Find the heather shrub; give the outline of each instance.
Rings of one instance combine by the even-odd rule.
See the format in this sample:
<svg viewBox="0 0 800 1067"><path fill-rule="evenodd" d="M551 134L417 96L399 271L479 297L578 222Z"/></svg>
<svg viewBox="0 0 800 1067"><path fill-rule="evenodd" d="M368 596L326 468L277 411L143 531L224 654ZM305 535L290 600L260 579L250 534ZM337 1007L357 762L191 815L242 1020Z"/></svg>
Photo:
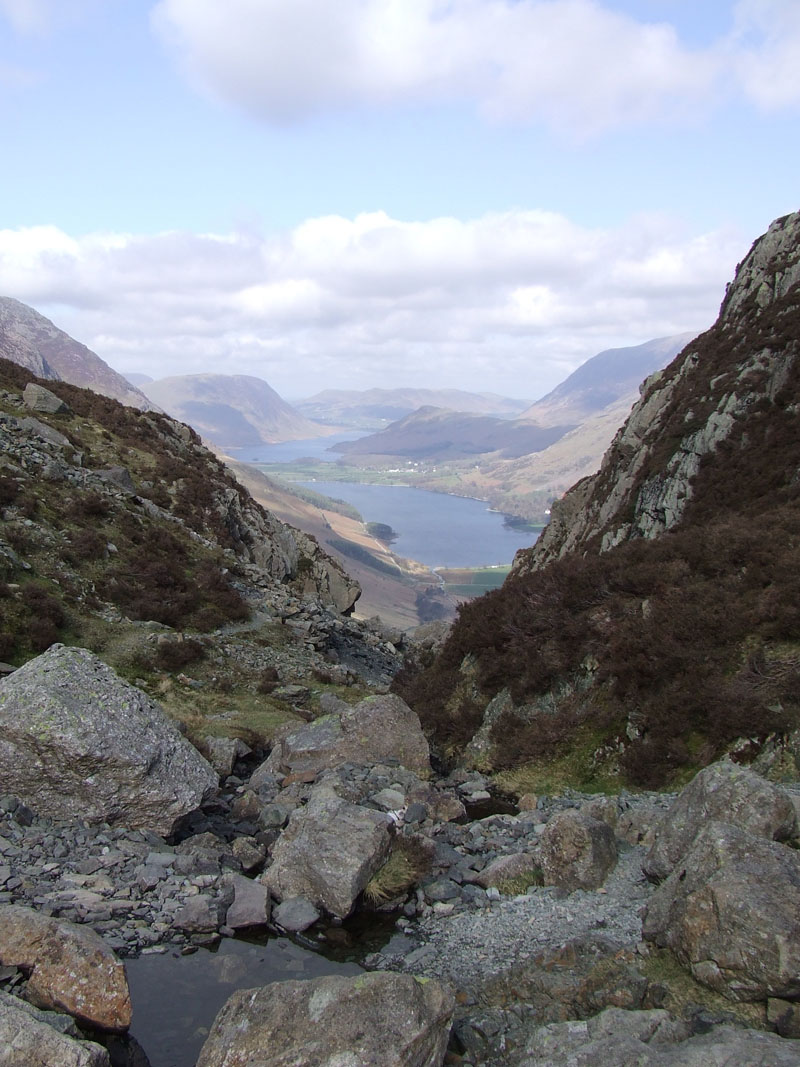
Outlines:
<svg viewBox="0 0 800 1067"><path fill-rule="evenodd" d="M155 661L158 668L172 671L181 669L204 658L206 653L204 646L200 641L190 638L186 638L182 640L173 640L161 641L156 647Z"/></svg>

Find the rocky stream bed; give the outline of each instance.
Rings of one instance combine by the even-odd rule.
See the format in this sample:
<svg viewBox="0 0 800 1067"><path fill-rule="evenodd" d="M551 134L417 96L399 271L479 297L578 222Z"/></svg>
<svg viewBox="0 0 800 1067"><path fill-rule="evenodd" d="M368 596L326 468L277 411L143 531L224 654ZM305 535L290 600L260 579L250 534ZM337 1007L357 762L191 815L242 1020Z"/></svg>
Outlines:
<svg viewBox="0 0 800 1067"><path fill-rule="evenodd" d="M494 802L488 780L467 768L436 776L417 720L398 697L378 694L353 707L331 699L322 718L284 732L267 755L230 741L214 748L215 774L177 732L165 729L154 705L85 652L55 648L0 685L1 757L16 762L2 777L29 788L0 796L0 1044L2 1067L42 1064L136 1067L233 1067L246 1064L449 1064L541 1067L545 1064L800 1064L800 860L795 847L800 794L727 761L704 770L681 794L524 796L513 810L485 812ZM126 757L108 741L70 782L54 749L79 703L82 725L94 700L100 734L112 701L145 718ZM172 807L192 774L199 784L179 815ZM388 875L398 855L412 862L399 882ZM84 753L91 748L91 731L80 738Z"/></svg>

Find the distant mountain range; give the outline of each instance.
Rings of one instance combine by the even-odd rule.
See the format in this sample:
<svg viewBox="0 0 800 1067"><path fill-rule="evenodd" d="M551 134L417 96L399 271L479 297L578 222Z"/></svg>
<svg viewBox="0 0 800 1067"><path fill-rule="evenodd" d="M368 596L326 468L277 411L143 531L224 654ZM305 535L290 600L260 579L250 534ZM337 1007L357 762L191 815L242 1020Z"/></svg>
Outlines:
<svg viewBox="0 0 800 1067"><path fill-rule="evenodd" d="M334 450L357 462L359 457L386 457L442 463L470 458L473 471L477 456L482 466L490 465L493 479L504 480L512 474L522 494L531 488L529 466L551 449L557 449L555 463L545 462L548 478L559 472L560 489L565 488L578 477L595 469L610 440L635 401L641 381L670 361L694 335L685 334L653 340L637 346L604 351L587 361L556 388L512 420L425 406L374 434L334 446ZM584 469L573 477L575 463Z"/></svg>
<svg viewBox="0 0 800 1067"><path fill-rule="evenodd" d="M335 429L311 421L284 400L264 381L256 377L240 375L201 374L169 377L146 383L141 387L148 397L174 418L188 423L202 436L222 448L236 448L259 444L318 437L333 433Z"/></svg>
<svg viewBox="0 0 800 1067"><path fill-rule="evenodd" d="M504 419L432 407L423 407L379 432L356 440L337 444L331 449L350 457L373 455L401 457L407 459L442 461L495 452L510 459L545 449L573 426L543 427L529 421Z"/></svg>
<svg viewBox="0 0 800 1067"><path fill-rule="evenodd" d="M48 319L24 303L8 297L0 297L0 357L8 359L24 367L40 378L64 381L116 399L124 404L144 410L153 409L156 405L137 388L88 348L58 328Z"/></svg>
<svg viewBox="0 0 800 1067"><path fill-rule="evenodd" d="M320 422L362 429L379 429L424 407L442 408L456 411L510 418L518 416L529 402L488 393L473 393L455 389L404 388L385 389L375 388L363 391L327 390L294 404L299 412Z"/></svg>

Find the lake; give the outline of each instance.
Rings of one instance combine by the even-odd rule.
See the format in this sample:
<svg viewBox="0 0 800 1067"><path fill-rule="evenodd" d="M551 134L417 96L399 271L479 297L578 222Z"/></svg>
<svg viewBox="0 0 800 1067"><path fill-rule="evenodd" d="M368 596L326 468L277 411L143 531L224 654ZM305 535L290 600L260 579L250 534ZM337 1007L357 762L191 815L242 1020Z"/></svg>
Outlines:
<svg viewBox="0 0 800 1067"><path fill-rule="evenodd" d="M335 462L341 458L341 454L329 451L332 445L346 441L352 441L366 435L369 431L355 431L296 441L288 441L275 444L259 444L236 449L229 449L229 454L241 462L254 463L285 463L302 458L309 458L329 462Z"/></svg>
<svg viewBox="0 0 800 1067"><path fill-rule="evenodd" d="M517 549L533 545L539 530L507 526L503 515L490 510L485 502L403 486L377 485L359 483L314 481L298 483L323 494L344 500L357 508L365 522L380 522L390 525L399 535L390 547L397 555L419 561L429 567L478 567L511 563Z"/></svg>

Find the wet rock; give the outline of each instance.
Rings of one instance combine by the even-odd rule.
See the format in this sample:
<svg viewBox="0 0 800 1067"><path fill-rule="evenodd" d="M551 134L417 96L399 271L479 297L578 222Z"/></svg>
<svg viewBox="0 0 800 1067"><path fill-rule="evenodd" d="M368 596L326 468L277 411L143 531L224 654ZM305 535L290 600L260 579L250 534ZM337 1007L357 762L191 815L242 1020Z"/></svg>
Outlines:
<svg viewBox="0 0 800 1067"><path fill-rule="evenodd" d="M286 828L274 847L272 866L265 871L261 880L279 900L300 896L342 919L350 913L358 896L388 855L391 840L386 818L377 812L357 806L321 789L314 793L306 806L293 812Z"/></svg>
<svg viewBox="0 0 800 1067"><path fill-rule="evenodd" d="M235 1064L259 1063L276 1067L318 1067L323 1064L350 1067L438 1067L443 1062L454 1004L452 995L434 980L422 982L409 976L378 972L352 978L326 977L307 982L289 981L235 993L219 1013L200 1055L197 1067L231 1067Z"/></svg>
<svg viewBox="0 0 800 1067"><path fill-rule="evenodd" d="M541 836L541 846L539 856L545 884L556 886L567 891L596 888L601 886L617 861L617 850L613 832L607 824L574 810L569 809L554 816L548 823Z"/></svg>
<svg viewBox="0 0 800 1067"><path fill-rule="evenodd" d="M289 932L302 932L319 920L321 914L307 899L300 897L292 897L285 900L275 907L272 914L274 922L283 929Z"/></svg>
<svg viewBox="0 0 800 1067"><path fill-rule="evenodd" d="M55 645L0 682L0 777L6 791L14 793L40 814L134 827L145 827L167 835L178 818L196 808L217 786L217 777L210 766L173 726L161 708L142 692L122 680L96 656L85 650Z"/></svg>
<svg viewBox="0 0 800 1067"><path fill-rule="evenodd" d="M31 909L4 904L0 909L0 963L18 967L28 974L27 997L31 1002L44 1009L62 1011L93 1027L111 1031L125 1031L130 1024L131 1006L124 966L92 929L48 917Z"/></svg>
<svg viewBox="0 0 800 1067"><path fill-rule="evenodd" d="M699 834L693 846L651 898L644 917L643 932L646 939L671 949L682 962L690 967L695 978L732 1000L753 1000L771 997L797 999L800 995L800 853L726 823L712 822Z"/></svg>
<svg viewBox="0 0 800 1067"><path fill-rule="evenodd" d="M10 996L2 995L0 999L0 1067L110 1067L111 1062L107 1051L96 1043L77 1039L53 1025L52 1013L38 1011L29 1005Z"/></svg>
<svg viewBox="0 0 800 1067"><path fill-rule="evenodd" d="M323 717L302 727L276 743L263 767L267 773L294 774L300 772L319 771L345 763L370 765L389 757L396 758L403 766L425 777L431 773L429 749L416 714L395 694L367 698L345 712Z"/></svg>
<svg viewBox="0 0 800 1067"><path fill-rule="evenodd" d="M742 766L726 761L722 761L701 770L679 795L656 830L655 841L643 865L646 875L656 882L666 878L706 825L715 820L732 824L747 832L775 840L787 840L795 829L795 811L790 797L784 790Z"/></svg>

